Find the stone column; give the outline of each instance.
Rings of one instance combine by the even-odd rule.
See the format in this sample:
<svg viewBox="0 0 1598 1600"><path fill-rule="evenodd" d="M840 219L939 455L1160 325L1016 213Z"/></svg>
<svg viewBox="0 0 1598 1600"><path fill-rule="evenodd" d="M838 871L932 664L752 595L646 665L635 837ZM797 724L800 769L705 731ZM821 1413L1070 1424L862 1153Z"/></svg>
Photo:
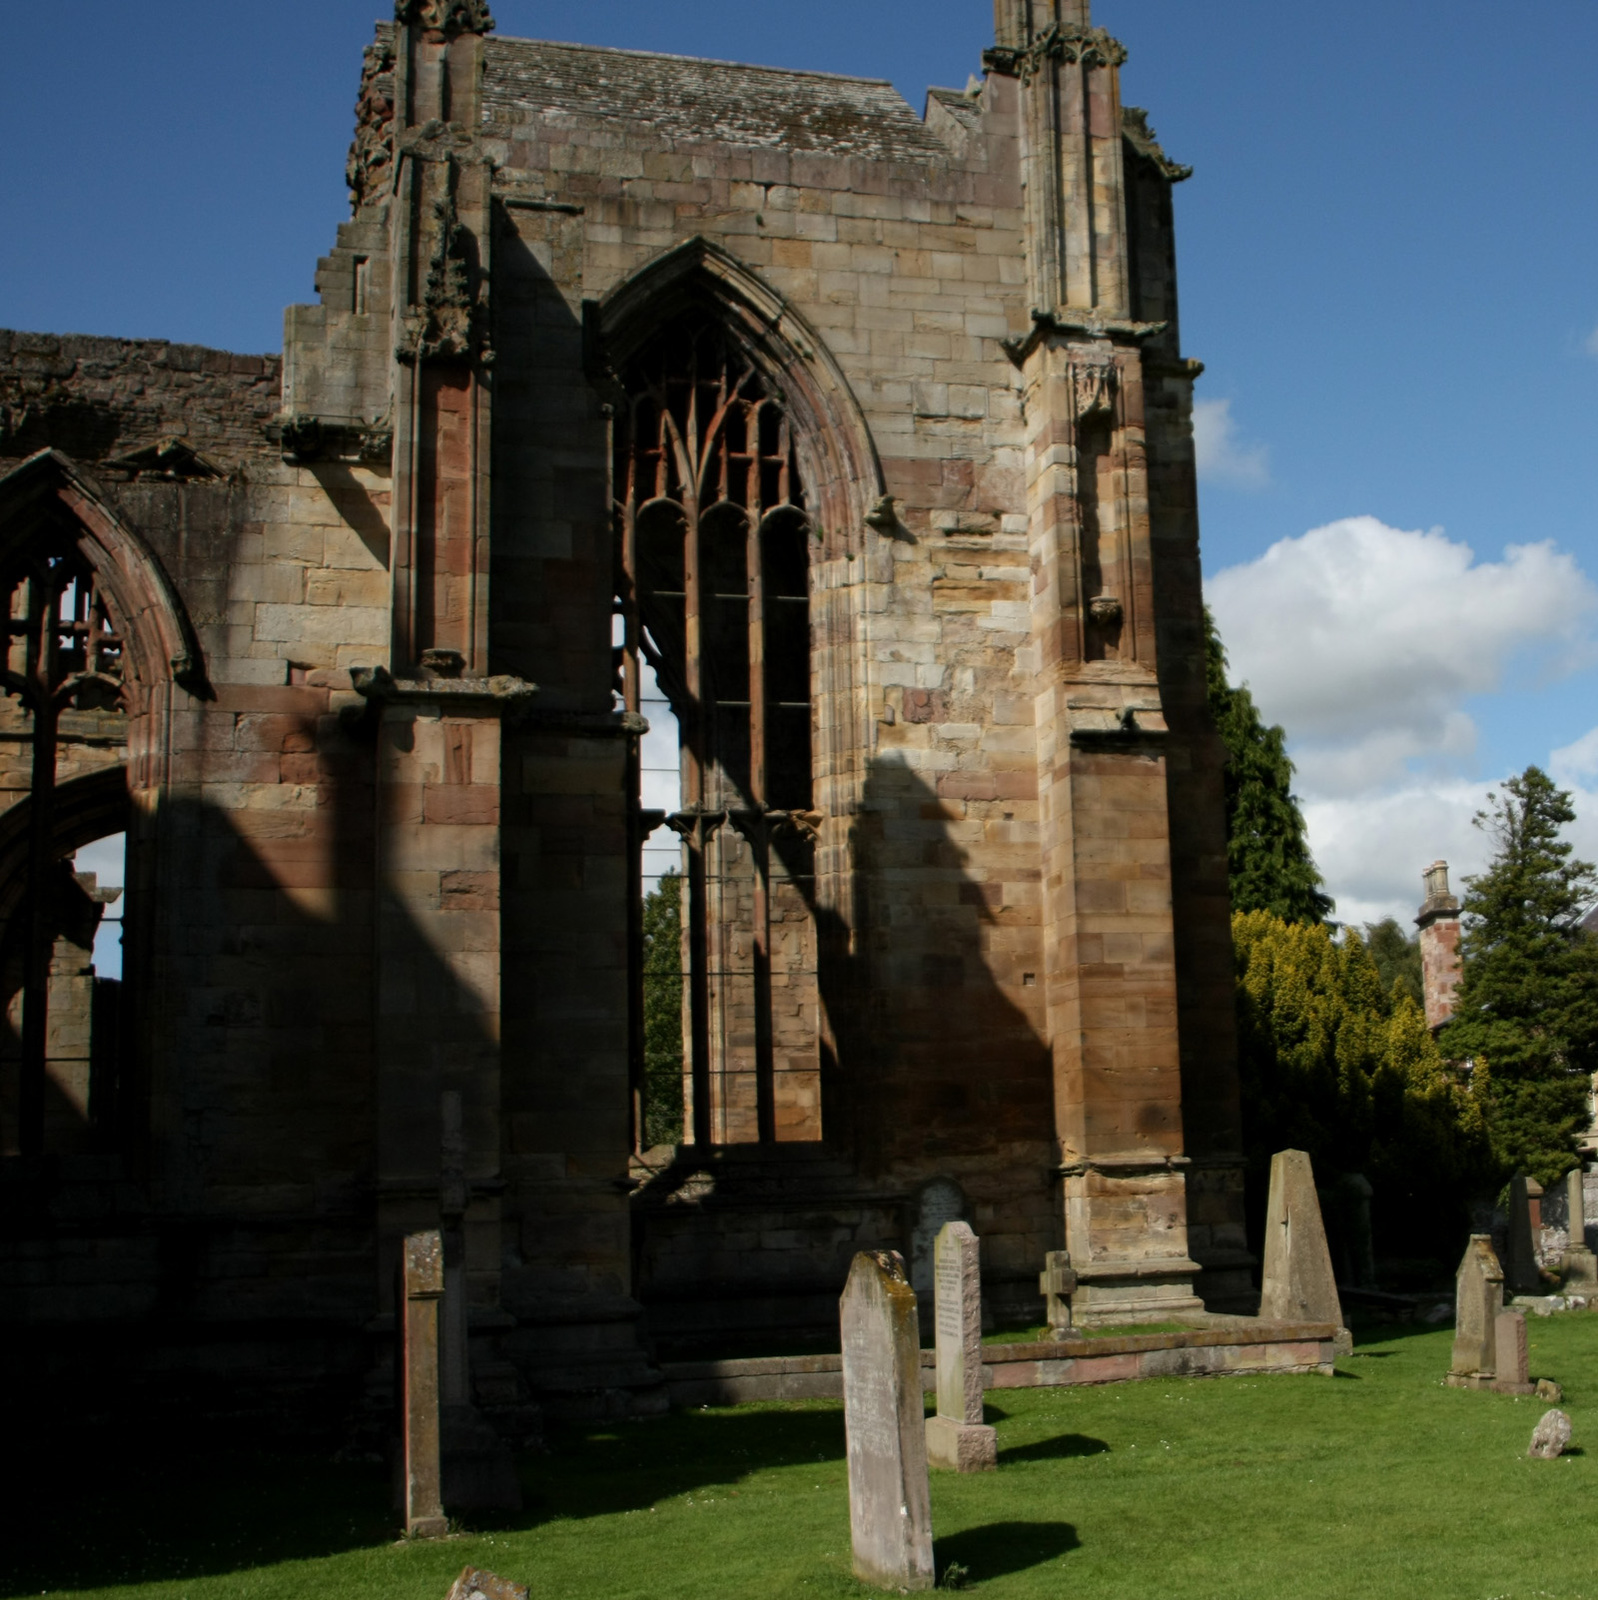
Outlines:
<svg viewBox="0 0 1598 1600"><path fill-rule="evenodd" d="M442 1501L440 1433L439 1351L439 1305L444 1293L444 1257L442 1236L436 1229L407 1236L404 1241L402 1276L403 1298L403 1391L402 1402L405 1531L414 1538L441 1538L448 1532Z"/></svg>
<svg viewBox="0 0 1598 1600"><path fill-rule="evenodd" d="M931 1465L965 1473L996 1468L996 1431L984 1423L979 1241L967 1223L957 1221L946 1224L937 1235L934 1256L937 1395L937 1414L926 1422L927 1453Z"/></svg>
<svg viewBox="0 0 1598 1600"><path fill-rule="evenodd" d="M1029 0L997 8L1000 42L987 64L1020 79L1032 333L1012 348L1026 387L1028 509L1033 573L1032 624L1043 856L1044 956L1067 1246L1079 1277L1076 1318L1085 1325L1154 1319L1203 1309L1190 1288L1198 1267L1188 1258L1165 722L1156 662L1155 600L1141 342L1166 325L1138 323L1131 306L1119 70L1126 51L1092 22L1082 0L1058 8Z"/></svg>
<svg viewBox="0 0 1598 1600"><path fill-rule="evenodd" d="M1415 921L1419 930L1425 1015L1428 1027L1436 1031L1451 1018L1461 973L1461 903L1450 890L1447 861L1438 860L1423 873L1426 895Z"/></svg>
<svg viewBox="0 0 1598 1600"><path fill-rule="evenodd" d="M934 1576L917 1302L898 1252L861 1252L855 1256L840 1305L844 1396L854 1574L864 1581L888 1590L917 1591L933 1588Z"/></svg>
<svg viewBox="0 0 1598 1600"><path fill-rule="evenodd" d="M1586 1245L1585 1224L1585 1190L1583 1169L1579 1166L1568 1173L1565 1180L1566 1191L1568 1243L1563 1262L1565 1291L1589 1298L1598 1297L1598 1256Z"/></svg>

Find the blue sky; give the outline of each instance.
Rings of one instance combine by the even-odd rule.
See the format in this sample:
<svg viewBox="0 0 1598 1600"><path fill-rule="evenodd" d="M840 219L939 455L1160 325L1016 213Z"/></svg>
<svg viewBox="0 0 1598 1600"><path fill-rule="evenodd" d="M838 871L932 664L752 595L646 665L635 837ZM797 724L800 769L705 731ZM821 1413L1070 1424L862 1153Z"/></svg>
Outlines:
<svg viewBox="0 0 1598 1600"><path fill-rule="evenodd" d="M1146 107L1170 155L1198 169L1177 195L1185 345L1205 363L1204 548L1217 602L1236 666L1293 738L1323 862L1349 913L1413 901L1430 855L1469 852L1468 816L1487 780L1576 744L1598 724L1598 653L1593 650L1598 524L1590 483L1598 426L1598 194L1591 153L1598 144L1598 8L1588 0L1532 0L1515 8L1422 0L1320 7L1263 0L1103 0L1095 16L1130 47L1124 98ZM347 210L341 173L362 49L384 0L277 0L270 6L59 0L9 8L1 63L0 324L31 329L162 336L252 351L279 345L282 306L310 296L313 267ZM927 84L962 85L992 33L985 0L811 0L801 8L701 0L671 8L627 0L494 0L500 31L890 77L918 108ZM1358 569L1366 598L1332 609L1314 650L1269 624L1278 593L1291 613L1304 585ZM1347 662L1391 653L1393 682L1354 673L1344 706L1383 736L1372 756L1334 711ZM1563 758L1597 846L1598 743ZM1506 563L1505 547L1545 541L1567 561ZM1389 862L1370 832L1377 815L1406 819Z"/></svg>

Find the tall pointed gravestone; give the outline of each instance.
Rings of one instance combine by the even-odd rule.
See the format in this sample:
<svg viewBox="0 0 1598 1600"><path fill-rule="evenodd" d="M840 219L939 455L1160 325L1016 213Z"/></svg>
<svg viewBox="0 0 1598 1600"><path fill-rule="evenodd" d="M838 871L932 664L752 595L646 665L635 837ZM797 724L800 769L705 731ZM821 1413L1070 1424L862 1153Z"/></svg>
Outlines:
<svg viewBox="0 0 1598 1600"><path fill-rule="evenodd" d="M844 1398L854 1574L864 1581L889 1590L912 1591L932 1589L934 1575L917 1301L898 1252L862 1252L855 1256L840 1304Z"/></svg>
<svg viewBox="0 0 1598 1600"><path fill-rule="evenodd" d="M964 1473L996 1468L996 1430L984 1424L979 1241L968 1224L958 1221L945 1224L937 1235L934 1250L937 1414L926 1421L927 1453L930 1465Z"/></svg>
<svg viewBox="0 0 1598 1600"><path fill-rule="evenodd" d="M1456 1330L1447 1384L1456 1387L1490 1387L1497 1379L1498 1320L1502 1312L1503 1270L1494 1251L1490 1234L1472 1234L1456 1277Z"/></svg>
<svg viewBox="0 0 1598 1600"><path fill-rule="evenodd" d="M1287 1150L1273 1155L1267 1215L1260 1320L1330 1323L1337 1328L1337 1353L1346 1355L1353 1343L1344 1322L1309 1155L1305 1151Z"/></svg>

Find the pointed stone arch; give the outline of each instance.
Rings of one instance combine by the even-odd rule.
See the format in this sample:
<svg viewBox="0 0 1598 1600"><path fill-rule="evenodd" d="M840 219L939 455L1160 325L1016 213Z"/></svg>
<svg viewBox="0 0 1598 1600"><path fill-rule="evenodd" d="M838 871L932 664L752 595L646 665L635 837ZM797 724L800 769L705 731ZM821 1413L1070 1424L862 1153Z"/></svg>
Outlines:
<svg viewBox="0 0 1598 1600"><path fill-rule="evenodd" d="M719 321L747 350L782 393L793 418L800 463L811 499L812 520L827 558L861 551L867 519L885 495L883 472L867 420L839 364L820 335L788 301L750 267L710 240L697 236L652 259L587 308L591 355L599 369L614 375L668 320L696 309Z"/></svg>
<svg viewBox="0 0 1598 1600"><path fill-rule="evenodd" d="M76 543L96 577L123 632L128 649L125 675L139 702L168 681L203 697L207 685L199 643L194 629L156 553L140 533L113 508L103 490L70 458L52 448L29 457L0 480L0 568L41 538L64 535ZM130 706L135 715L144 706Z"/></svg>

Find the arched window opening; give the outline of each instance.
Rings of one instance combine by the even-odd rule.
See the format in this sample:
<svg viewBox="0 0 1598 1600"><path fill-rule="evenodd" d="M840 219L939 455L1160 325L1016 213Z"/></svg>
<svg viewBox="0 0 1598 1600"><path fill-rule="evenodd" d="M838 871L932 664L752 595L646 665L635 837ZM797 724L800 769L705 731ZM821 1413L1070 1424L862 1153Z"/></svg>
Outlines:
<svg viewBox="0 0 1598 1600"><path fill-rule="evenodd" d="M641 1144L672 1128L698 1146L816 1140L821 1137L814 899L809 521L790 419L781 395L723 328L696 314L671 324L629 362L622 375L628 402L617 422L615 467L622 691L627 709L644 712L652 688L676 722L679 774L674 803L650 804L664 787L646 759L651 745L634 755L636 894L634 985L635 1119ZM672 1017L680 1017L681 1098L663 1105ZM658 836L664 826L680 839L678 872L660 875ZM665 951L675 927L681 959L673 973Z"/></svg>
<svg viewBox="0 0 1598 1600"><path fill-rule="evenodd" d="M96 571L69 530L56 529L14 551L0 570L7 606L7 649L0 716L0 782L14 802L5 853L22 887L7 923L0 973L10 1027L0 1045L0 1110L4 1149L27 1157L110 1149L121 1125L118 1057L123 1033L120 984L95 968L95 952L107 911L121 899L121 885L103 883L98 871L74 870L71 854L96 836L77 814L106 814L105 833L120 833L125 804L127 653L124 635L101 589Z"/></svg>

